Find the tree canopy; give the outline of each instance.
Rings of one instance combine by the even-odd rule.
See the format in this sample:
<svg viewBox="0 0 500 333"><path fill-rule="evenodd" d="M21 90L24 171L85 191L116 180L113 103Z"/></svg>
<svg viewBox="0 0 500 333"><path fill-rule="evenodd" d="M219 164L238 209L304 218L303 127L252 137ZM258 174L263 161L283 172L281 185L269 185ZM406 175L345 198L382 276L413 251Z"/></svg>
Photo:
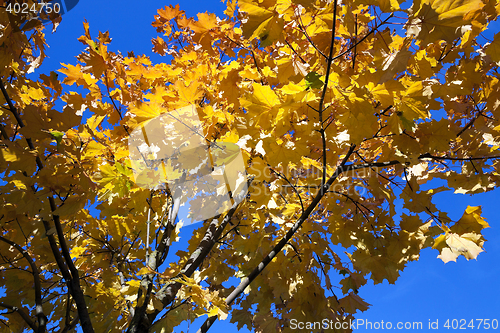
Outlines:
<svg viewBox="0 0 500 333"><path fill-rule="evenodd" d="M489 227L479 206L468 206L459 220L453 220L432 199L437 193L475 194L493 190L499 183L500 133L500 32L490 41L483 34L500 13L500 2L491 0L416 0L412 2L357 0L227 0L223 18L206 12L188 18L179 5L160 8L152 23L159 35L152 40L153 51L166 59L155 64L146 56L112 51L112 36L105 31L91 37L89 24L83 21L82 50L75 63L65 64L58 72L37 73L45 57L45 30L56 30L63 17L32 0L21 2L36 10L15 10L14 1L0 0L0 284L6 289L0 300L0 332L70 332L81 326L82 332L171 332L181 323L203 316L208 318L199 331L206 332L217 319L226 319L259 332L290 332L290 320L305 322L323 318L344 323L369 307L360 288L369 281L394 283L409 262L418 260L422 248L434 248L443 262L455 261L460 256L475 260L483 250L482 229ZM172 261L169 251L185 225L196 223L187 251L176 252L180 260Z"/></svg>

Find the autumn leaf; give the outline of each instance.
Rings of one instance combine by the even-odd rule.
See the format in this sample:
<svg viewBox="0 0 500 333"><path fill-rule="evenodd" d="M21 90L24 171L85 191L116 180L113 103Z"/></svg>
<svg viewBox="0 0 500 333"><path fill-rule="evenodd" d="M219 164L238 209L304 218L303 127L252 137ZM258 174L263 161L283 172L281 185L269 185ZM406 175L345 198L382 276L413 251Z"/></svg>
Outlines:
<svg viewBox="0 0 500 333"><path fill-rule="evenodd" d="M284 24L283 20L278 13L271 8L264 8L257 3L249 0L238 1L240 11L247 13L249 17L247 22L242 26L243 34L247 39L259 38L263 47L270 45L280 38Z"/></svg>
<svg viewBox="0 0 500 333"><path fill-rule="evenodd" d="M411 8L412 15L409 20L407 30L407 35L417 36L422 42L422 46L426 46L429 42L442 39L450 43L455 39L461 36L465 32L464 28L468 24L480 14L481 10L484 5L482 1L478 0L450 1L432 1L428 0L415 3L417 6Z"/></svg>
<svg viewBox="0 0 500 333"><path fill-rule="evenodd" d="M456 261L458 256L463 255L467 260L472 259L476 259L479 253L483 252L481 247L483 242L480 240L481 236L475 233L466 233L461 235L446 232L446 233L436 238L433 248L440 249L441 253L438 258L442 259L444 263L451 261Z"/></svg>
<svg viewBox="0 0 500 333"><path fill-rule="evenodd" d="M468 206L463 215L451 228L451 230L459 234L472 233L479 233L485 228L490 227L486 220L481 216L482 210L480 206Z"/></svg>
<svg viewBox="0 0 500 333"><path fill-rule="evenodd" d="M305 78L306 80L306 87L314 89L319 89L323 87L324 83L320 78L322 77L317 73L315 72L311 72L307 74Z"/></svg>
<svg viewBox="0 0 500 333"><path fill-rule="evenodd" d="M340 306L350 313L354 313L358 311L358 310L362 312L368 310L369 304L365 302L357 295L352 292L351 291L348 295L340 300Z"/></svg>

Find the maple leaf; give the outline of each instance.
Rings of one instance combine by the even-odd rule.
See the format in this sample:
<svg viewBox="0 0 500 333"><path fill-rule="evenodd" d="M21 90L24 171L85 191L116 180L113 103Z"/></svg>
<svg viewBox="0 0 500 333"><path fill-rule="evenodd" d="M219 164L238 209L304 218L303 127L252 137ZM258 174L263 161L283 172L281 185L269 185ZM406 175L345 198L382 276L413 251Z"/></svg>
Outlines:
<svg viewBox="0 0 500 333"><path fill-rule="evenodd" d="M393 78L393 76L403 71L407 68L408 62L412 53L408 49L411 43L411 40L407 38L401 46L400 50L392 54L387 55L384 61L382 70L384 71L378 83L381 84Z"/></svg>
<svg viewBox="0 0 500 333"><path fill-rule="evenodd" d="M168 47L164 40L160 37L159 36L156 38L152 39L153 47L153 51L163 56L165 55L168 49Z"/></svg>
<svg viewBox="0 0 500 333"><path fill-rule="evenodd" d="M407 36L415 36L422 41L422 46L425 46L432 41L439 40L444 40L451 44L454 39L460 37L466 31L460 28L470 23L475 17L479 15L484 5L482 1L478 0L439 1L438 1L428 0L416 2L410 10L412 14L407 25Z"/></svg>
<svg viewBox="0 0 500 333"><path fill-rule="evenodd" d="M251 95L241 98L240 101L241 105L246 108L251 116L255 117L257 121L256 123L264 127L273 119L278 111L277 106L281 103L278 97L272 90L269 86L263 86L259 84L255 83L251 86L253 87L253 92Z"/></svg>
<svg viewBox="0 0 500 333"><path fill-rule="evenodd" d="M450 142L457 136L450 129L449 121L445 119L438 120L440 121L432 120L431 122L419 125L418 130L424 133L432 133L425 142L420 143L425 147L429 146L426 150L430 152L439 152L448 151L450 146Z"/></svg>
<svg viewBox="0 0 500 333"><path fill-rule="evenodd" d="M242 28L244 36L249 39L258 38L261 40L261 45L265 47L270 45L280 38L284 25L284 21L274 9L264 8L257 3L251 0L238 1L240 11L247 13L249 17Z"/></svg>
<svg viewBox="0 0 500 333"><path fill-rule="evenodd" d="M451 261L455 261L459 255L463 255L467 260L472 259L476 259L479 254L484 251L481 248L480 235L473 233L468 233L460 235L453 233L447 233L437 238L435 242L434 248L442 247L440 256L438 254L438 258L442 259L444 263ZM447 246L444 246L440 243L445 242Z"/></svg>
<svg viewBox="0 0 500 333"><path fill-rule="evenodd" d="M490 226L481 215L482 211L481 206L468 206L463 215L457 223L452 226L451 230L459 234L470 233L474 233L479 234L484 228L488 228Z"/></svg>
<svg viewBox="0 0 500 333"><path fill-rule="evenodd" d="M305 78L306 80L306 85L308 88L319 89L323 87L324 83L320 78L321 77L318 73L314 72L311 72L307 74Z"/></svg>
<svg viewBox="0 0 500 333"><path fill-rule="evenodd" d="M352 292L350 292L347 296L341 299L340 300L340 306L350 313L354 313L358 311L359 310L363 312L364 311L368 310L369 304L365 302L357 295Z"/></svg>
<svg viewBox="0 0 500 333"><path fill-rule="evenodd" d="M490 56L492 60L496 62L500 62L500 55L499 57L500 51L500 33L497 33L494 37L493 42L489 44L488 45L485 50L485 53Z"/></svg>
<svg viewBox="0 0 500 333"><path fill-rule="evenodd" d="M158 9L157 11L159 15L159 16L168 21L180 15L185 11L183 11L180 10L179 5L174 6L170 5L168 6L167 6L163 9Z"/></svg>
<svg viewBox="0 0 500 333"><path fill-rule="evenodd" d="M64 135L65 135L65 133L57 131L51 131L41 130L47 133L56 141L57 145L57 148L59 151L61 143Z"/></svg>

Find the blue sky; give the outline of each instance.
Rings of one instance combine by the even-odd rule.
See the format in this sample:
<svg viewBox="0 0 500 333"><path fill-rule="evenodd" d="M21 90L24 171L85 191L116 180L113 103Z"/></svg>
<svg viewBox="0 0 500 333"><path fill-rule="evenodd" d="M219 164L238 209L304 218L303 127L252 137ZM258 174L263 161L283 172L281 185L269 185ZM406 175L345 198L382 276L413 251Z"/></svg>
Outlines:
<svg viewBox="0 0 500 333"><path fill-rule="evenodd" d="M409 264L395 285L382 284L375 286L369 284L359 290L360 294L373 307L356 317L373 323L390 321L394 326L398 322L422 322L424 329L418 332L434 331L449 331L443 327L447 319L465 319L468 325L471 319L500 319L500 288L497 281L500 274L500 234L498 230L498 200L500 192L496 190L488 193L473 196L454 194L450 191L437 194L434 202L454 220L459 219L468 205L482 205L484 215L491 227L483 232L487 241L484 247L485 251L479 255L478 260L468 261L461 256L457 261L446 264L436 258L438 251L427 249L422 252L420 261ZM165 59L152 53L151 38L156 36L156 30L150 26L157 9L173 3L154 1L135 2L110 0L106 1L87 0L81 2L72 10L64 15L62 22L55 34L47 33L47 41L50 47L46 52L49 57L36 73L45 73L61 68L60 63L75 64L77 56L84 46L76 39L84 33L82 23L85 18L89 23L92 36L97 36L98 31L109 31L112 42L109 48L114 51L120 50L124 55L133 50L136 55L143 54L150 55L153 62L165 61ZM214 12L221 16L224 8L224 4L216 0L194 1L183 1L180 6L190 16L195 16L199 12ZM236 324L216 322L211 331L237 332ZM181 232L181 248L189 235L191 228L186 226ZM428 330L429 319L433 322L439 319L439 330ZM194 333L202 323L197 321L188 329ZM367 332L372 330L360 328L356 332ZM249 332L245 328L239 332ZM486 331L478 328L473 331Z"/></svg>

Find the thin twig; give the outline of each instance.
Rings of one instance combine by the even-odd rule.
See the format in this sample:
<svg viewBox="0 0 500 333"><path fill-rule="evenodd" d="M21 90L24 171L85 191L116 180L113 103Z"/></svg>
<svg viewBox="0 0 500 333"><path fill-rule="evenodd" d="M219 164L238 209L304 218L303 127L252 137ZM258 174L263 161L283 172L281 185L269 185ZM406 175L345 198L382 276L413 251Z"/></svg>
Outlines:
<svg viewBox="0 0 500 333"><path fill-rule="evenodd" d="M382 25L386 23L389 19L393 17L393 13L391 13L388 18L387 18L382 22L365 35L365 36L356 43L350 47L345 51L334 57L333 60L335 60L343 56L349 52L359 44L361 43L374 32Z"/></svg>
<svg viewBox="0 0 500 333"><path fill-rule="evenodd" d="M326 93L328 87L329 77L332 65L333 59L334 46L336 25L337 5L338 0L335 0L333 6L334 6L333 19L333 23L331 41L329 55L327 59L327 65L326 70L325 81L318 109L319 111L319 119L321 126L320 133L321 135L323 152L322 153L323 157L322 184L321 182L322 188L326 182L326 174L327 168L326 157L326 139L325 130L323 122L323 109Z"/></svg>

